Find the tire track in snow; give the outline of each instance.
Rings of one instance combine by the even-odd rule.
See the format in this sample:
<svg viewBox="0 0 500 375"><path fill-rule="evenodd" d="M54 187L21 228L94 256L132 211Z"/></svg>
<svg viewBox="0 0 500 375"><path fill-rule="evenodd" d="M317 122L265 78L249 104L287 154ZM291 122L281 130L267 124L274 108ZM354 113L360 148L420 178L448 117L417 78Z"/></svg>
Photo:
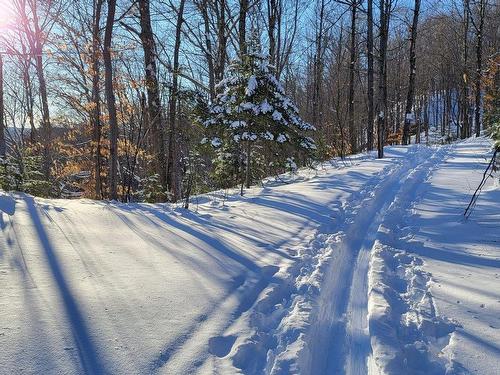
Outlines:
<svg viewBox="0 0 500 375"><path fill-rule="evenodd" d="M381 174L347 205L343 211L347 211L344 238L336 251L331 262L331 268L323 283L323 289L318 301L318 309L315 320L310 329L308 336L308 348L299 360L302 373L319 374L344 374L355 375L368 373L368 360L371 353L370 336L368 330L367 312L368 294L368 272L371 249L376 239L379 226L384 221L384 214L388 207L396 200L401 189L401 182L414 172L413 168L428 169L440 162L445 155L437 155L440 151L435 151L430 155L426 151L430 149L414 146L399 164Z"/></svg>

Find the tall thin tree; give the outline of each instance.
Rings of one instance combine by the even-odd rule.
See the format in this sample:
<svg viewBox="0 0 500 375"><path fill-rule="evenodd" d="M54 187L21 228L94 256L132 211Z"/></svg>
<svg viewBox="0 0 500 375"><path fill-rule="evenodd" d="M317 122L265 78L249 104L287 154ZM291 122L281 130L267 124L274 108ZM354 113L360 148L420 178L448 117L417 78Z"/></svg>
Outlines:
<svg viewBox="0 0 500 375"><path fill-rule="evenodd" d="M100 63L101 32L100 23L101 19L102 7L104 0L94 0L93 14L92 35L91 63L92 67L92 90L91 94L92 108L92 112L90 117L90 121L93 131L93 140L95 145L94 156L95 191L96 198L100 199L103 197L101 176L102 168L102 147L101 143L102 133L102 126L100 117L101 113L100 76L101 62Z"/></svg>
<svg viewBox="0 0 500 375"><path fill-rule="evenodd" d="M313 125L318 126L321 121L321 92L323 73L323 57L324 45L323 41L324 37L325 7L325 0L319 0L319 15L315 38L315 52L313 64L313 84L312 107L312 112L311 116Z"/></svg>
<svg viewBox="0 0 500 375"><path fill-rule="evenodd" d="M463 49L462 53L463 63L462 88L462 120L461 137L462 139L470 136L471 130L470 131L469 104L469 76L468 61L469 29L470 18L469 13L469 6L470 0L463 0L463 45Z"/></svg>
<svg viewBox="0 0 500 375"><path fill-rule="evenodd" d="M179 87L178 79L180 66L179 60L182 32L182 25L184 21L184 12L185 0L180 0L179 7L177 10L177 17L175 39L173 62L172 79L172 84L169 102L169 133L167 173L167 181L174 201L180 198L180 193L177 178L176 152L177 132L176 122L177 120L177 103Z"/></svg>
<svg viewBox="0 0 500 375"><path fill-rule="evenodd" d="M487 0L477 0L475 2L477 6L477 19L471 16L471 21L475 29L476 35L476 65L475 94L475 131L476 137L480 135L481 128L482 108L482 80L483 40L484 24L487 4ZM471 13L470 6L470 1L469 4L469 10Z"/></svg>
<svg viewBox="0 0 500 375"><path fill-rule="evenodd" d="M29 45L29 54L33 57L34 61L35 69L38 80L41 105L41 112L42 116L41 127L43 150L43 172L46 179L49 180L51 176L52 160L52 130L47 87L44 68L43 52L43 48L47 38L47 32L44 28L49 27L50 23L46 22L41 22L39 11L40 3L36 0L15 0L14 5L18 14L23 21L21 24ZM44 5L50 7L51 3L49 2ZM47 8L46 13L50 13Z"/></svg>
<svg viewBox="0 0 500 375"><path fill-rule="evenodd" d="M373 149L374 119L374 54L373 50L374 45L373 30L373 0L368 0L367 9L367 80L368 110L367 117L367 148L369 152Z"/></svg>
<svg viewBox="0 0 500 375"><path fill-rule="evenodd" d="M246 21L249 5L249 0L239 0L239 7L238 30L238 36L239 52L241 56L245 55L247 51L246 40Z"/></svg>
<svg viewBox="0 0 500 375"><path fill-rule="evenodd" d="M378 158L384 158L384 152L385 136L387 121L387 112L388 108L387 101L387 50L390 16L392 4L392 0L379 0L379 15L380 19L379 26L379 44L378 67L379 71L378 84L378 115L377 119L378 153Z"/></svg>
<svg viewBox="0 0 500 375"><path fill-rule="evenodd" d="M157 65L156 44L151 23L150 4L150 0L139 0L140 25L141 29L140 36L142 46L144 53L144 62L148 109L149 124L151 131L154 158L155 162L155 171L159 176L159 181L164 191L172 187L172 181L168 181L167 174L167 166L165 148L165 139L162 107L161 103L159 82L157 76Z"/></svg>
<svg viewBox="0 0 500 375"><path fill-rule="evenodd" d="M105 88L108 112L109 120L109 137L110 145L109 168L109 188L110 198L115 200L118 199L117 185L118 181L118 128L116 104L113 83L113 69L111 55L111 46L116 8L116 0L107 0L108 4L108 11L105 30L104 41L104 49L103 54L105 74Z"/></svg>
<svg viewBox="0 0 500 375"><path fill-rule="evenodd" d="M348 111L348 121L351 152L356 154L357 150L357 130L355 126L354 118L355 102L354 104L355 84L355 71L357 58L356 43L356 20L357 16L358 0L352 0L350 4L351 12L350 46L350 54L349 77Z"/></svg>
<svg viewBox="0 0 500 375"><path fill-rule="evenodd" d="M402 139L404 146L410 143L410 127L412 118L416 119L412 111L415 93L416 62L416 53L417 31L420 8L420 0L414 0L414 6L413 19L411 28L410 37L409 65L410 69L409 74L409 80L406 104Z"/></svg>
<svg viewBox="0 0 500 375"><path fill-rule="evenodd" d="M6 153L5 129L5 124L4 103L4 92L3 63L3 56L0 52L0 158L5 157Z"/></svg>

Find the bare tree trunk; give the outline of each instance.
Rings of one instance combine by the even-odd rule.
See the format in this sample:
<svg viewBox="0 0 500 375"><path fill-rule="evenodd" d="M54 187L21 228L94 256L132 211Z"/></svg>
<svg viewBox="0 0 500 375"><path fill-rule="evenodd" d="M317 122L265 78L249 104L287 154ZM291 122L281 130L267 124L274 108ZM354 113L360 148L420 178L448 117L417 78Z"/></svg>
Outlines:
<svg viewBox="0 0 500 375"><path fill-rule="evenodd" d="M410 66L409 81L406 105L404 124L403 131L403 144L405 145L409 144L410 138L410 127L412 110L415 92L416 63L416 51L417 31L419 14L420 6L420 0L415 0L414 5L413 21L412 24L410 40Z"/></svg>
<svg viewBox="0 0 500 375"><path fill-rule="evenodd" d="M104 51L103 55L105 72L105 88L109 119L109 124L110 128L109 132L110 146L109 169L109 184L110 198L114 200L118 199L117 191L118 167L118 152L117 148L118 136L118 130L117 115L113 82L113 75L111 55L111 45L116 7L116 0L108 0L108 10L104 40Z"/></svg>
<svg viewBox="0 0 500 375"><path fill-rule="evenodd" d="M4 102L4 92L3 61L3 56L0 52L0 158L6 157L6 152L5 131L5 125Z"/></svg>
<svg viewBox="0 0 500 375"><path fill-rule="evenodd" d="M43 172L46 179L50 180L52 161L51 147L52 137L52 128L50 118L50 112L48 102L48 98L47 89L43 65L42 47L44 38L39 22L37 4L36 2L29 2L32 14L33 30L33 34L30 32L27 24L25 25L27 35L31 35L31 47L35 62L35 67L38 79L41 102L42 118L42 132L43 154Z"/></svg>
<svg viewBox="0 0 500 375"><path fill-rule="evenodd" d="M163 120L163 115L160 94L160 90L157 75L157 66L156 45L152 28L151 23L149 0L139 0L140 20L141 29L140 36L144 54L144 61L148 104L149 120L151 128L153 149L153 155L155 162L155 170L159 177L160 184L165 191L171 187L171 181L168 181Z"/></svg>
<svg viewBox="0 0 500 375"><path fill-rule="evenodd" d="M215 66L215 79L217 83L222 80L225 68L226 59L227 55L227 45L226 22L226 0L219 0L215 2L218 4L217 27L217 44L218 49L217 54L217 58Z"/></svg>
<svg viewBox="0 0 500 375"><path fill-rule="evenodd" d="M313 95L312 102L312 121L314 126L318 126L320 122L320 99L321 87L323 72L323 31L324 23L325 1L321 0L319 19L319 23L317 32L316 37L316 50L313 69L314 85Z"/></svg>
<svg viewBox="0 0 500 375"><path fill-rule="evenodd" d="M100 35L100 23L103 0L94 0L94 10L92 36L92 87L91 100L93 104L90 120L93 131L93 140L95 144L95 163L94 167L95 181L95 196L98 200L103 198L101 175L102 166L101 143L102 131L100 118L101 110L99 80L100 82L100 73L99 50L101 42Z"/></svg>
<svg viewBox="0 0 500 375"><path fill-rule="evenodd" d="M350 47L349 83L348 111L348 121L350 141L351 153L355 154L357 151L357 133L355 128L354 117L354 88L355 80L356 48L356 22L357 0L353 0L351 4L351 24Z"/></svg>
<svg viewBox="0 0 500 375"><path fill-rule="evenodd" d="M41 54L35 58L36 64L36 68L39 81L39 88L41 97L42 107L42 128L43 134L44 156L44 161L43 165L44 173L46 180L50 179L52 160L51 149L52 129L50 120L50 116L47 93L46 83L43 70L43 64Z"/></svg>
<svg viewBox="0 0 500 375"><path fill-rule="evenodd" d="M239 35L238 43L239 41L239 51L241 57L247 53L246 32L246 18L248 10L248 6L249 4L248 0L239 0L239 19L238 28L239 32L238 37Z"/></svg>
<svg viewBox="0 0 500 375"><path fill-rule="evenodd" d="M299 0L293 0L293 21L291 22L293 26L287 32L283 32L282 21L281 23L283 9L282 0L279 0L279 9L277 24L277 34L276 38L277 42L276 57L276 76L279 80L283 71L288 65L289 60L296 37L299 24ZM283 39L282 34L289 35Z"/></svg>
<svg viewBox="0 0 500 375"><path fill-rule="evenodd" d="M415 143L417 144L421 143L421 119L422 103L422 99L417 99L417 108L416 115L415 119L417 127L416 132L416 136Z"/></svg>
<svg viewBox="0 0 500 375"><path fill-rule="evenodd" d="M275 64L276 42L275 34L276 30L276 17L277 7L276 0L267 0L267 8L268 28L269 50L269 59L271 64Z"/></svg>
<svg viewBox="0 0 500 375"><path fill-rule="evenodd" d="M281 11L282 7L281 0L267 0L268 31L269 47L269 55L270 63L274 66L276 66L276 74L278 70L279 58L279 38L281 19Z"/></svg>
<svg viewBox="0 0 500 375"><path fill-rule="evenodd" d="M247 141L246 150L246 163L245 180L245 184L247 189L250 188L251 184L251 141Z"/></svg>
<svg viewBox="0 0 500 375"><path fill-rule="evenodd" d="M441 136L444 136L446 131L447 114L446 95L445 96L446 90L443 89L441 93L442 105L441 127Z"/></svg>
<svg viewBox="0 0 500 375"><path fill-rule="evenodd" d="M424 128L426 138L426 142L428 143L429 117L429 95L427 94L425 94L424 103L424 112L423 116Z"/></svg>
<svg viewBox="0 0 500 375"><path fill-rule="evenodd" d="M378 142L378 158L384 158L384 150L386 126L387 122L387 112L388 108L387 103L387 48L390 12L390 1L384 0L379 0L380 27L379 48L379 55L378 59L379 69L378 106L377 128Z"/></svg>
<svg viewBox="0 0 500 375"><path fill-rule="evenodd" d="M169 137L168 150L167 177L168 185L174 201L180 198L180 193L178 188L176 159L176 140L177 136L176 123L176 108L178 93L179 54L181 42L181 35L185 0L181 0L179 6L177 17L176 30L176 36L174 50L172 81L172 88L169 100Z"/></svg>
<svg viewBox="0 0 500 375"><path fill-rule="evenodd" d="M477 137L480 135L481 127L482 98L481 92L482 90L482 46L484 23L485 13L487 2L487 0L479 0L479 7L478 11L479 19L479 24L476 28L476 36L477 40L476 45L476 82L475 105L475 133Z"/></svg>
<svg viewBox="0 0 500 375"><path fill-rule="evenodd" d="M203 20L205 45L205 56L207 61L208 71L209 89L210 101L214 100L215 96L215 75L216 77L215 68L213 51L212 42L210 36L210 21L208 15L208 0L203 0L199 7ZM225 28L222 28L223 33Z"/></svg>
<svg viewBox="0 0 500 375"><path fill-rule="evenodd" d="M31 55L27 49L25 45L21 45L21 49L23 56L20 56L19 61L22 66L23 70L23 84L26 97L26 110L28 118L30 125L30 143L34 144L36 140L36 132L34 116L34 100L32 86L32 82L30 74L31 59Z"/></svg>
<svg viewBox="0 0 500 375"><path fill-rule="evenodd" d="M462 139L466 138L470 136L469 109L469 83L468 60L468 44L469 22L469 0L463 0L463 5L464 9L463 14L464 18L463 51L463 76L462 99L462 119L463 117L462 126L461 137Z"/></svg>
<svg viewBox="0 0 500 375"><path fill-rule="evenodd" d="M373 44L373 0L368 0L368 9L367 20L368 24L367 37L367 42L368 72L367 70L368 78L368 107L367 130L367 147L368 151L373 150L374 116L374 67Z"/></svg>
<svg viewBox="0 0 500 375"><path fill-rule="evenodd" d="M446 121L446 125L448 126L447 137L449 140L451 136L451 121L452 117L451 100L451 90L449 87L447 91L446 89L446 114L447 112Z"/></svg>

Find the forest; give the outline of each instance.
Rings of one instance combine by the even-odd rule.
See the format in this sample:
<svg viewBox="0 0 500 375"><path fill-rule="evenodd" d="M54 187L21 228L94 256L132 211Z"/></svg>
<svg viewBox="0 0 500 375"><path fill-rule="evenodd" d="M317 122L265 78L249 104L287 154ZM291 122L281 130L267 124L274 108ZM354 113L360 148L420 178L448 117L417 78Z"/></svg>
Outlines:
<svg viewBox="0 0 500 375"><path fill-rule="evenodd" d="M22 191L38 196L156 202L188 200L192 195L241 185L241 191L265 178L329 159L374 150L383 158L385 145L427 142L430 127L436 129L441 143L481 134L482 130L495 129L499 117L500 3L495 0L408 1L404 0L178 0L1 0L0 5L0 186L6 190Z"/></svg>
<svg viewBox="0 0 500 375"><path fill-rule="evenodd" d="M0 374L94 375L127 374L210 375L499 375L500 355L500 0L0 0Z"/></svg>

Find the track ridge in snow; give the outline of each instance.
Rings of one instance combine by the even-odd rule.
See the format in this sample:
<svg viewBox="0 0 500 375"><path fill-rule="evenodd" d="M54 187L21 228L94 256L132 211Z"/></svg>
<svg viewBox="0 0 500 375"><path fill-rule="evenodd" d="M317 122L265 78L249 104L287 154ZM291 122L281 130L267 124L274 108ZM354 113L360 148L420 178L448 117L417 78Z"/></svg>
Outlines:
<svg viewBox="0 0 500 375"><path fill-rule="evenodd" d="M358 190L353 191L346 201L332 204L332 225L318 230L310 235L303 245L296 250L298 261L284 272L285 276L280 283L273 284L267 289L251 311L249 319L252 333L244 339L238 340L231 356L234 365L246 374L265 373L269 374L310 373L324 373L304 366L304 357L323 349L320 344L316 347L318 341L310 342L309 337L323 307L323 315L331 315L320 299L322 295L326 295L323 289L327 285L346 282L340 280L352 278L352 268L346 265L356 263L356 255L341 243L357 237L361 228L369 226L368 218L377 214L378 207L373 207L372 212L358 226L354 225L361 210L368 204L374 200L378 202L377 195L387 184L387 179L395 183L407 164L403 158L395 158L379 172L368 178ZM339 326L345 331L345 315L348 299L349 285L344 285L342 292L345 303L342 308ZM331 264L337 261L343 262L345 272L337 273ZM367 294L368 259L364 262L365 288L365 296ZM344 276L334 282L325 280L331 274ZM417 146L408 149L410 155L420 152ZM328 331L325 327L318 327L322 336ZM369 237L368 244L370 248L374 239ZM323 337L319 342L326 343L328 337ZM375 233L377 227L372 227L370 233ZM266 362L266 368L259 367ZM363 244L359 242L358 249Z"/></svg>
<svg viewBox="0 0 500 375"><path fill-rule="evenodd" d="M237 338L231 350L230 356L233 366L246 374L286 374L299 372L297 358L306 346L306 334L315 313L317 300L320 295L325 272L330 266L329 264L337 246L345 234L341 229L348 215L345 211L349 207L333 201L330 216L331 223L322 226L307 236L303 242L291 251L295 256L295 261L287 268L280 271L280 277L275 279L265 290L245 317L249 323L247 328L248 334ZM390 163L361 186L361 191L354 191L348 200L356 203L362 198L368 197L374 180L383 180L386 174L390 174L395 167L394 163ZM231 336L232 328L226 330L226 336ZM239 331L235 326L233 331ZM241 322L235 321L236 326Z"/></svg>
<svg viewBox="0 0 500 375"><path fill-rule="evenodd" d="M372 366L371 357L372 347L367 317L368 293L368 276L369 264L372 248L380 234L380 228L385 222L386 212L404 197L408 198L404 182L411 176L419 176L415 184L421 183L424 177L415 171L430 169L444 157L445 152L421 146L412 146L408 151L408 155L390 168L382 172L371 184L367 184L368 194L363 195L363 190L346 205L345 211L351 213L346 219L345 235L338 245L329 272L325 278L315 321L308 333L308 350L303 352L299 361L301 369L304 373L325 374L366 374Z"/></svg>
<svg viewBox="0 0 500 375"><path fill-rule="evenodd" d="M369 275L369 286L368 317L373 355L373 367L370 374L382 373L392 375L400 374L411 368L414 373L424 372L432 374L445 374L454 367L453 361L444 354L452 333L458 324L438 315L430 288L432 281L432 275L422 269L423 261L416 256L408 254L399 248L406 248L411 240L408 236L409 228L406 219L416 202L422 197L422 183L427 181L439 164L445 160L451 146L439 148L431 157L408 174L401 182L402 187L385 214L385 220L379 228L377 238L372 250Z"/></svg>

